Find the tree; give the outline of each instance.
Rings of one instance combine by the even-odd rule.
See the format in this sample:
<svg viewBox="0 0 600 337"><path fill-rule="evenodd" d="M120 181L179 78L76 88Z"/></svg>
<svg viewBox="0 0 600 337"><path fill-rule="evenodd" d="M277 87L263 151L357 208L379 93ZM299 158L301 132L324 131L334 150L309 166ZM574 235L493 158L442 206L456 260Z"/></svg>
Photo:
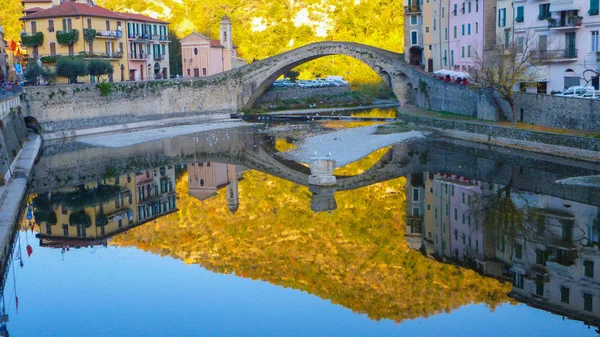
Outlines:
<svg viewBox="0 0 600 337"><path fill-rule="evenodd" d="M89 75L90 75L93 83L95 77L98 83L100 81L100 76L105 75L113 74L114 70L112 65L109 61L105 60L97 59L93 59L88 62L87 67Z"/></svg>
<svg viewBox="0 0 600 337"><path fill-rule="evenodd" d="M37 61L31 61L28 65L24 75L27 80L29 84L36 85L40 85L40 79L44 79L48 83L54 82L55 78L55 74L50 68L46 66L42 67Z"/></svg>
<svg viewBox="0 0 600 337"><path fill-rule="evenodd" d="M169 47L169 60L170 74L175 75L183 75L182 65L181 46L176 34L174 31L170 30L169 33L170 40Z"/></svg>
<svg viewBox="0 0 600 337"><path fill-rule="evenodd" d="M548 42L544 45L540 45L534 34L528 33L517 35L512 41L506 41L498 40L495 45L491 50L487 50L480 54L476 51L473 59L475 64L469 72L471 76L473 85L480 88L490 89L499 94L502 99L506 100L510 107L512 112L512 123L517 124L517 113L515 105L516 94L515 87L521 83L539 82L543 77L538 70L537 66L543 64L547 59L552 57L553 52L546 50L546 46L551 44Z"/></svg>
<svg viewBox="0 0 600 337"><path fill-rule="evenodd" d="M289 70L291 71L289 71L285 73L285 77L290 79L291 81L295 82L299 76L301 74L297 71Z"/></svg>
<svg viewBox="0 0 600 337"><path fill-rule="evenodd" d="M69 83L77 83L77 76L84 76L88 74L88 70L86 62L83 59L79 58L62 57L57 60L56 67L56 74L59 76L65 77L69 79Z"/></svg>

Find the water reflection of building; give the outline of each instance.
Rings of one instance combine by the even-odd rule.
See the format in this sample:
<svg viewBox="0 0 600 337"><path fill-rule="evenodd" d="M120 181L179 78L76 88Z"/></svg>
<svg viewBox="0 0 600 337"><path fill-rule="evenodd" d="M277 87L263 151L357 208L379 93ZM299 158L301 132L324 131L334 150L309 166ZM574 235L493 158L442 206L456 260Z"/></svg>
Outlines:
<svg viewBox="0 0 600 337"><path fill-rule="evenodd" d="M79 186L63 188L46 194L40 194L34 198L35 214L35 219L39 229L40 246L67 248L72 247L83 247L95 245L105 245L110 237L164 215L176 211L176 196L174 188L175 178L175 169L170 166L147 170L133 174L123 174L113 178L108 178Z"/></svg>
<svg viewBox="0 0 600 337"><path fill-rule="evenodd" d="M508 186L488 183L448 174L423 173L424 184L415 183L420 179L407 178L407 239L411 248L419 250L429 256L467 266L487 275L513 282L512 296L530 305L600 327L600 256L598 232L600 225L600 211L598 207L570 201L556 197L513 190ZM424 208L424 216L419 212Z"/></svg>
<svg viewBox="0 0 600 337"><path fill-rule="evenodd" d="M236 213L239 207L239 197L238 182L242 179L242 175L245 170L244 168L231 164L212 162L201 162L188 165L188 177L189 181L188 190L188 194L202 201L204 201L216 195L218 190L226 187L228 208L232 213Z"/></svg>

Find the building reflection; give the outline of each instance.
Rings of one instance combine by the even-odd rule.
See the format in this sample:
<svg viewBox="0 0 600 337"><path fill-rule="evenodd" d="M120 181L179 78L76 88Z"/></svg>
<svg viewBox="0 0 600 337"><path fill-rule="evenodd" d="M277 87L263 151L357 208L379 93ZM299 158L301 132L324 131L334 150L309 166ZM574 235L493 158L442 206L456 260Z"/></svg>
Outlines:
<svg viewBox="0 0 600 337"><path fill-rule="evenodd" d="M431 258L472 268L483 274L513 283L511 297L532 306L539 308L598 327L600 326L600 252L599 248L600 212L598 207L570 201L556 197L520 191L507 186L484 182L449 174L427 172L407 177L406 191L407 207L406 237L410 247Z"/></svg>
<svg viewBox="0 0 600 337"><path fill-rule="evenodd" d="M197 162L199 163L188 164L188 178L189 182L188 189L188 194L202 201L204 201L217 195L218 190L226 188L227 202L228 208L232 214L236 213L239 207L239 192L238 187L239 181L243 179L243 173L248 170L243 167L231 164L212 162Z"/></svg>
<svg viewBox="0 0 600 337"><path fill-rule="evenodd" d="M176 211L175 170L173 166L166 166L115 176L73 187L68 187L35 196L32 203L34 209L35 221L39 228L38 238L41 246L67 249L100 245L106 246L108 239L115 235L165 215Z"/></svg>

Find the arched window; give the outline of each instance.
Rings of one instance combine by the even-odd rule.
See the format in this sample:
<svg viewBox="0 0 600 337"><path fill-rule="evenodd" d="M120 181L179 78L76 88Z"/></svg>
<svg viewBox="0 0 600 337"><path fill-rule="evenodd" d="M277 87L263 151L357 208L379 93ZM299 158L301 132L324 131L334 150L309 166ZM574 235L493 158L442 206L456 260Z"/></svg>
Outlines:
<svg viewBox="0 0 600 337"><path fill-rule="evenodd" d="M198 48L194 48L194 55L198 55Z"/></svg>

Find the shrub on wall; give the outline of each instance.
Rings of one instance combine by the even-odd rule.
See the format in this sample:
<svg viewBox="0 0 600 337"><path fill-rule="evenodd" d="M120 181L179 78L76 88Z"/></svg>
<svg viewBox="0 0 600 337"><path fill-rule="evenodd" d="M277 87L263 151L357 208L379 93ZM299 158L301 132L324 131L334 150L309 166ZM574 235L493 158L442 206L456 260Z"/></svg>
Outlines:
<svg viewBox="0 0 600 337"><path fill-rule="evenodd" d="M40 61L44 64L55 64L60 56L56 55L52 56L44 56L40 57Z"/></svg>
<svg viewBox="0 0 600 337"><path fill-rule="evenodd" d="M26 47L35 47L43 44L44 38L43 34L42 32L38 32L31 35L23 34L21 36L21 44Z"/></svg>
<svg viewBox="0 0 600 337"><path fill-rule="evenodd" d="M88 74L86 62L82 59L78 58L62 57L57 60L56 66L56 75L68 78L70 83L77 83L77 76L84 76Z"/></svg>
<svg viewBox="0 0 600 337"><path fill-rule="evenodd" d="M84 28L83 32L84 40L90 43L92 43L95 39L97 31L94 29Z"/></svg>
<svg viewBox="0 0 600 337"><path fill-rule="evenodd" d="M79 31L76 29L74 29L68 32L57 32L56 35L57 42L62 45L66 45L68 46L72 45L79 40Z"/></svg>

